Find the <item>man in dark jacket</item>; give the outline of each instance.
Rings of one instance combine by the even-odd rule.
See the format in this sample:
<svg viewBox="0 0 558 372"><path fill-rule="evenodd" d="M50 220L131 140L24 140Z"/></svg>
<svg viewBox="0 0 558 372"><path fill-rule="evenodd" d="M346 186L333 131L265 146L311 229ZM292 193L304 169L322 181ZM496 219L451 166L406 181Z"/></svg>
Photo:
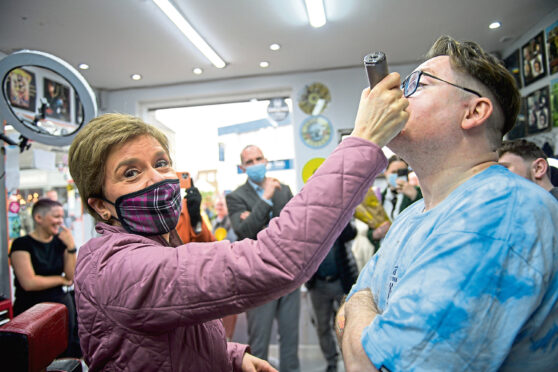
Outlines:
<svg viewBox="0 0 558 372"><path fill-rule="evenodd" d="M267 226L271 218L278 216L285 205L293 196L291 190L287 185L279 183L277 179L266 176L266 170L267 160L260 149L256 146L251 145L244 148L241 153L241 168L248 176L247 182L239 187L233 192L226 195L226 201L233 229L239 240L247 238L252 239L257 239L257 234ZM279 371L300 372L298 353L299 320L300 310L300 288L276 300L247 311L248 335L252 354L262 359L267 360L273 320L277 317L279 337Z"/></svg>
<svg viewBox="0 0 558 372"><path fill-rule="evenodd" d="M357 231L354 223L350 222L337 239L326 257L310 280L306 283L316 318L316 326L321 350L327 362L326 372L337 372L338 351L333 326L333 319L344 295L348 293L358 277L358 270L351 251L350 242L356 237Z"/></svg>

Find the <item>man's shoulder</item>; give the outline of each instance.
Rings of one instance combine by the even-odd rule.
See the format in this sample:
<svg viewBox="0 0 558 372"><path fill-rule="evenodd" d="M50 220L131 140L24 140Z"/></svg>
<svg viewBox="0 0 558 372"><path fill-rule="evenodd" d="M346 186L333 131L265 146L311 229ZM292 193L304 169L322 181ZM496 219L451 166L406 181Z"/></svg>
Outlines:
<svg viewBox="0 0 558 372"><path fill-rule="evenodd" d="M237 187L236 189L226 195L226 198L230 196L237 196L246 192L247 191L247 187L252 187L247 183L249 182L245 182Z"/></svg>

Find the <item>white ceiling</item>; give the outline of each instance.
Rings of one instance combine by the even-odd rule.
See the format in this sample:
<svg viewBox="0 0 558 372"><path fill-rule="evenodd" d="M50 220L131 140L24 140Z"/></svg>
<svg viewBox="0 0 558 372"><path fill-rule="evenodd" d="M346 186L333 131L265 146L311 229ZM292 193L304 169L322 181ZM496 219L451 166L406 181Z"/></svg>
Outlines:
<svg viewBox="0 0 558 372"><path fill-rule="evenodd" d="M558 6L557 0L324 0L329 23L316 30L308 25L303 0L173 0L176 5L195 28L229 65L223 69L214 68L180 33L151 0L0 0L0 51L7 54L20 49L35 49L53 54L76 66L83 61L92 67L82 73L93 87L103 89L117 89L283 73L360 66L364 55L377 49L386 52L390 64L416 63L440 34L448 34L460 40L474 40L490 51L501 52ZM489 31L488 24L495 20L502 21L503 27ZM283 47L275 53L268 48L271 43L278 43ZM144 75L140 82L129 79L132 72ZM203 67L204 73L198 76L192 73L193 67ZM269 61L270 67L263 69L258 66L262 60Z"/></svg>

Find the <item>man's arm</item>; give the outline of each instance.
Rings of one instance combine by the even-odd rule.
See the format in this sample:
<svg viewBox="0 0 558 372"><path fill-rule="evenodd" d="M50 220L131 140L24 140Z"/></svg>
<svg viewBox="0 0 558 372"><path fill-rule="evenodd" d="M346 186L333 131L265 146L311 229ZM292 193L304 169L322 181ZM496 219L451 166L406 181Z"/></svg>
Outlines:
<svg viewBox="0 0 558 372"><path fill-rule="evenodd" d="M336 318L336 328L339 344L341 346L346 372L357 371L378 371L371 362L363 348L361 340L362 334L365 328L370 325L373 320L378 313L372 294L369 289L364 289L352 295L348 301L341 306Z"/></svg>
<svg viewBox="0 0 558 372"><path fill-rule="evenodd" d="M250 208L251 210L249 214L246 218L241 218L241 215L245 212L249 210L248 206L243 198L236 191L225 196L230 219L233 229L237 235L239 240L246 238L255 239L258 232L262 230L269 221L269 214L272 207L264 201L258 198L255 204Z"/></svg>

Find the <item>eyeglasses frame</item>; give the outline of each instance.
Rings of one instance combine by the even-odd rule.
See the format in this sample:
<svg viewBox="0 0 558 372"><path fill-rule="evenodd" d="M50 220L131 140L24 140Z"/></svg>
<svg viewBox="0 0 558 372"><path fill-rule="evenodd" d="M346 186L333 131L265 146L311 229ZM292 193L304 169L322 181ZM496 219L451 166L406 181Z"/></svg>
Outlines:
<svg viewBox="0 0 558 372"><path fill-rule="evenodd" d="M405 98L409 97L415 93L419 86L421 77L424 75L429 77L443 82L465 91L477 95L480 99L483 96L478 92L474 90L455 84L440 78L429 73L421 70L416 70L407 76L401 84L401 89L403 90ZM415 88L412 93L406 94L405 89L409 82L411 76L416 73L419 74Z"/></svg>

